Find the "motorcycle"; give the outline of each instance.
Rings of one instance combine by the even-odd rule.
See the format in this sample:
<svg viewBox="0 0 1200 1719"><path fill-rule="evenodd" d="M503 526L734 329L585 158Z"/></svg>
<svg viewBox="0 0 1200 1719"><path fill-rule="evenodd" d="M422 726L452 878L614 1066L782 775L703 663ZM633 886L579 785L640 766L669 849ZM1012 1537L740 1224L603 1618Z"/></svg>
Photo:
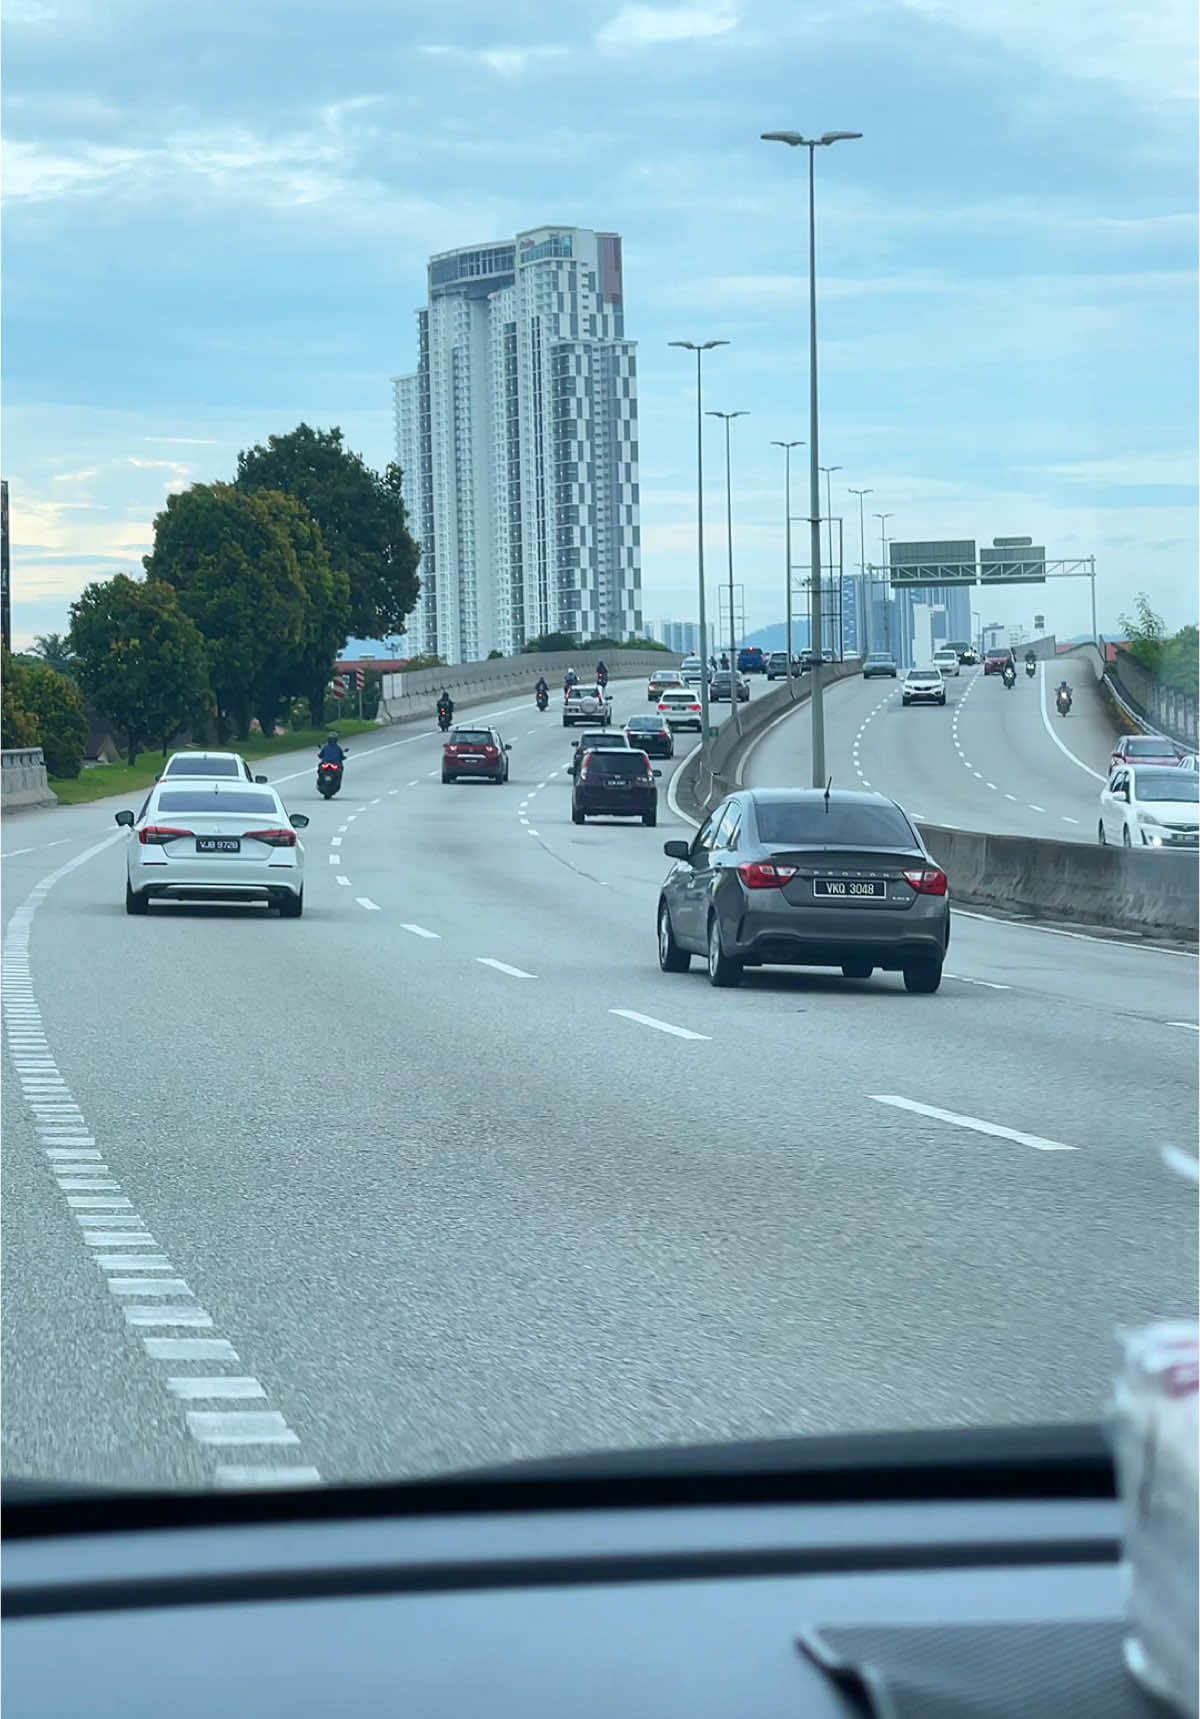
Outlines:
<svg viewBox="0 0 1200 1719"><path fill-rule="evenodd" d="M1056 703L1059 714L1064 717L1070 712L1072 700L1070 692L1060 691L1056 697Z"/></svg>
<svg viewBox="0 0 1200 1719"><path fill-rule="evenodd" d="M539 689L535 694L535 698L537 707L540 712L544 712L548 709L549 696L547 691Z"/></svg>
<svg viewBox="0 0 1200 1719"><path fill-rule="evenodd" d="M444 733L448 731L452 722L452 711L446 707L439 707L437 714L438 726L441 732Z"/></svg>
<svg viewBox="0 0 1200 1719"><path fill-rule="evenodd" d="M342 784L343 766L332 761L319 760L316 784L319 793L326 799L332 798L339 790Z"/></svg>
<svg viewBox="0 0 1200 1719"><path fill-rule="evenodd" d="M608 680L608 672L605 668L604 670L597 670L596 681L602 690L606 688Z"/></svg>
<svg viewBox="0 0 1200 1719"><path fill-rule="evenodd" d="M1025 672L1028 678L1033 678L1036 673L1036 662L1026 662L1025 667Z"/></svg>
<svg viewBox="0 0 1200 1719"><path fill-rule="evenodd" d="M1012 690L1016 683L1016 675L1014 670L1010 666L1004 670L1002 677L1004 687L1008 690Z"/></svg>

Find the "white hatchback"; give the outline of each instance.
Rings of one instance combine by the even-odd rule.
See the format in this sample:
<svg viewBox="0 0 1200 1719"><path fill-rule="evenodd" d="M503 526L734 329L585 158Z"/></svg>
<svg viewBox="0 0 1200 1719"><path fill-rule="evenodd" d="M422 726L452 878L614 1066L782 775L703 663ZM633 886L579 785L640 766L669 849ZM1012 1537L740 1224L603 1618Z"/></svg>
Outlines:
<svg viewBox="0 0 1200 1719"><path fill-rule="evenodd" d="M1116 767L1100 795L1098 838L1100 844L1119 843L1127 847L1169 848L1197 850L1200 846L1200 780L1195 771L1186 771L1169 765L1123 766Z"/></svg>
<svg viewBox="0 0 1200 1719"><path fill-rule="evenodd" d="M304 849L296 834L310 822L304 814L288 814L273 786L227 778L213 779L169 779L155 784L138 814L128 810L117 813L114 821L130 830L127 852L126 913L145 915L152 900L230 900L256 902L278 909L281 917L299 917L303 910Z"/></svg>

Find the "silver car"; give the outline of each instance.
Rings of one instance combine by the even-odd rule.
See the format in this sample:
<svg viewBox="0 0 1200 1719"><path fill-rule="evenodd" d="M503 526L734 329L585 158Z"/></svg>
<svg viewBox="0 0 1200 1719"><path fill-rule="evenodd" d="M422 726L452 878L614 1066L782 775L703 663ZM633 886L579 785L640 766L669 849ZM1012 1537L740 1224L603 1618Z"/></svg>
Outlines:
<svg viewBox="0 0 1200 1719"><path fill-rule="evenodd" d="M747 965L839 966L846 979L867 979L875 969L901 971L908 991L929 994L938 990L951 930L947 875L931 858L911 821L898 804L879 793L755 788L725 798L691 840L666 842L664 851L675 863L661 888L657 912L658 961L665 972L686 972L694 954L705 957L712 986L737 986Z"/></svg>

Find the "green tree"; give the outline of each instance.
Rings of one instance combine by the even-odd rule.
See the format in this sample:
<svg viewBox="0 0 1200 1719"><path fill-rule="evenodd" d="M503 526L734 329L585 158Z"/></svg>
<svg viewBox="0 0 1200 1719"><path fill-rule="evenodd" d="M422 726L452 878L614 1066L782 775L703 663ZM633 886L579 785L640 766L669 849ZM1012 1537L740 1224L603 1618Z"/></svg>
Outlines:
<svg viewBox="0 0 1200 1719"><path fill-rule="evenodd" d="M209 705L208 676L204 642L197 627L181 607L174 587L162 580L138 580L123 574L87 586L71 608L71 646L76 658L79 681L100 714L112 722L125 739L129 763L152 741L165 752L180 730L202 719Z"/></svg>
<svg viewBox="0 0 1200 1719"><path fill-rule="evenodd" d="M239 453L236 487L249 493L266 489L280 491L300 501L318 523L332 567L348 577L350 596L350 631L358 637L371 638L402 633L420 589L417 571L421 550L408 531L400 467L391 463L381 475L366 465L361 456L345 448L341 428L321 432L302 422L295 430Z"/></svg>
<svg viewBox="0 0 1200 1719"><path fill-rule="evenodd" d="M51 633L35 636L34 653L44 665L70 677L74 674L74 661L67 635Z"/></svg>
<svg viewBox="0 0 1200 1719"><path fill-rule="evenodd" d="M264 735L272 732L281 708L297 696L307 699L313 727L321 725L326 691L338 655L346 642L351 606L349 580L345 570L331 566L319 526L304 505L293 497L277 491L261 491L256 497L266 508L279 532L291 545L307 599L303 633L294 658L283 667L275 684L265 678L255 707Z"/></svg>
<svg viewBox="0 0 1200 1719"><path fill-rule="evenodd" d="M55 778L75 778L80 774L88 730L88 721L80 693L71 679L48 666L39 667L25 671L21 692L23 702L36 721L48 775Z"/></svg>
<svg viewBox="0 0 1200 1719"><path fill-rule="evenodd" d="M40 742L37 719L27 707L24 696L26 677L29 671L14 660L6 646L0 652L0 743L5 748L23 748L37 746Z"/></svg>
<svg viewBox="0 0 1200 1719"><path fill-rule="evenodd" d="M558 631L536 636L527 640L523 651L531 653L558 653L574 651L581 648L574 634Z"/></svg>
<svg viewBox="0 0 1200 1719"><path fill-rule="evenodd" d="M231 730L244 739L252 717L269 704L272 721L284 686L295 679L309 643L312 607L293 537L276 500L216 482L169 496L167 506L154 520L154 550L143 560L149 578L169 582L177 592L180 606L198 628L205 642L219 738L226 739Z"/></svg>
<svg viewBox="0 0 1200 1719"><path fill-rule="evenodd" d="M1154 675L1161 669L1165 628L1164 620L1151 608L1146 592L1140 592L1135 596L1134 615L1123 614L1119 618L1120 626L1126 635L1130 654Z"/></svg>
<svg viewBox="0 0 1200 1719"><path fill-rule="evenodd" d="M1196 696L1200 687L1200 635L1196 625L1188 625L1171 637L1164 646L1162 670L1163 678L1168 684Z"/></svg>
<svg viewBox="0 0 1200 1719"><path fill-rule="evenodd" d="M488 652L487 660L499 660L503 658L503 652L497 649L493 649Z"/></svg>

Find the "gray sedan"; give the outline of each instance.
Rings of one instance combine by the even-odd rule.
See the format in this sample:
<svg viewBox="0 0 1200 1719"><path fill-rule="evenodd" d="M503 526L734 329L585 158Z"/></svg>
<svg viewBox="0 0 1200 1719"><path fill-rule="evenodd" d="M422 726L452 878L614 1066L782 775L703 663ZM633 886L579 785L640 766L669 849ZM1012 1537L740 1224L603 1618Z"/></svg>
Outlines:
<svg viewBox="0 0 1200 1719"><path fill-rule="evenodd" d="M745 967L769 965L835 966L850 979L868 979L875 968L902 972L909 992L932 993L939 988L950 931L948 881L901 807L881 794L850 791L759 789L741 791L723 800L691 841L666 842L664 852L676 862L661 888L657 922L659 962L664 972L685 972L694 954L705 956L711 985L737 986Z"/></svg>

